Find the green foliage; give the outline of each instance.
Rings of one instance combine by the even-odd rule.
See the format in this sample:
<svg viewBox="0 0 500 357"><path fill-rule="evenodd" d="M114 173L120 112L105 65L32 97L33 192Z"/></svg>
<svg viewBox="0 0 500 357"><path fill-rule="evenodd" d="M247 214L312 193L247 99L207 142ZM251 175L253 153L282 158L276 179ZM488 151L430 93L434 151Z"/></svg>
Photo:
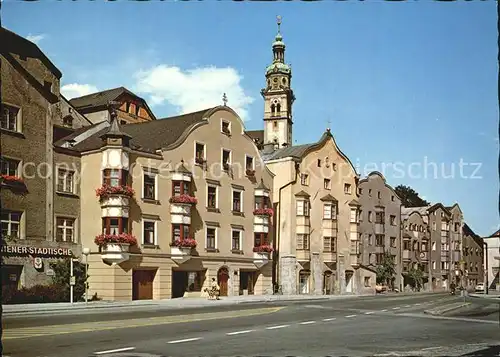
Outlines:
<svg viewBox="0 0 500 357"><path fill-rule="evenodd" d="M398 185L395 189L395 191L402 201L402 205L406 207L416 207L427 206L431 203L421 198L418 193L408 186L402 185Z"/></svg>
<svg viewBox="0 0 500 357"><path fill-rule="evenodd" d="M410 285L418 291L423 287L423 282L424 274L422 270L420 269L415 269L413 266L408 272L408 277L410 280Z"/></svg>
<svg viewBox="0 0 500 357"><path fill-rule="evenodd" d="M54 285L62 287L65 295L64 297L64 301L70 301L70 259L64 259L51 264L51 267L54 271L54 276L52 277ZM74 302L81 301L85 291L86 276L85 275L85 264L78 262L73 262L73 274L75 278L75 282L73 300Z"/></svg>
<svg viewBox="0 0 500 357"><path fill-rule="evenodd" d="M392 280L396 273L396 264L393 258L388 251L383 253L382 261L377 267L376 269L377 283L384 283L389 286L392 284Z"/></svg>

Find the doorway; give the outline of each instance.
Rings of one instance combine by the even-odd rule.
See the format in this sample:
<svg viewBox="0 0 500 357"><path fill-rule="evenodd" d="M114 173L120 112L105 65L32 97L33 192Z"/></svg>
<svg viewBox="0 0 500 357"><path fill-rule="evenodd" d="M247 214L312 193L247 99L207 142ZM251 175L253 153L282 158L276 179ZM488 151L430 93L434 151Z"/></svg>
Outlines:
<svg viewBox="0 0 500 357"><path fill-rule="evenodd" d="M254 288L256 272L250 271L241 271L240 269L240 282L239 293L240 295L244 295L244 291L246 290L248 295L250 295L254 294Z"/></svg>
<svg viewBox="0 0 500 357"><path fill-rule="evenodd" d="M346 292L347 293L352 293L353 291L353 272L351 271L346 271L345 274Z"/></svg>
<svg viewBox="0 0 500 357"><path fill-rule="evenodd" d="M323 291L325 295L331 295L333 292L333 273L330 271L325 271L323 275Z"/></svg>
<svg viewBox="0 0 500 357"><path fill-rule="evenodd" d="M229 272L227 268L228 267L221 267L218 272L217 277L218 283L220 290L220 296L228 296L228 288Z"/></svg>
<svg viewBox="0 0 500 357"><path fill-rule="evenodd" d="M310 271L308 270L301 270L299 273L299 294L309 294L309 285Z"/></svg>
<svg viewBox="0 0 500 357"><path fill-rule="evenodd" d="M153 299L153 284L154 278L156 274L156 270L133 270L133 274L132 281L133 286L132 299L135 300L148 300Z"/></svg>

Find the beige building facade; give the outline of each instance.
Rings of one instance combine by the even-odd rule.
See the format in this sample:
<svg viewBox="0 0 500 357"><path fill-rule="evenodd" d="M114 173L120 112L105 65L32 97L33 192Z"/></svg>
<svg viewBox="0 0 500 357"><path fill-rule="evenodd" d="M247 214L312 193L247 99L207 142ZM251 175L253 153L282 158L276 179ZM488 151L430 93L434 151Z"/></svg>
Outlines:
<svg viewBox="0 0 500 357"><path fill-rule="evenodd" d="M245 134L243 123L236 113L226 105L172 118L120 127L117 120L113 120L110 126L74 145L72 149L81 153L82 174L81 191L90 193L99 189L100 198L92 194L81 196L81 218L82 246L92 249L89 258L90 293L109 300L158 299L186 296L205 296L213 278L218 282L223 296L250 294L263 294L271 290L272 270L273 218L272 203L273 175L265 166L253 141ZM116 242L120 239L131 246L105 244L106 239Z"/></svg>

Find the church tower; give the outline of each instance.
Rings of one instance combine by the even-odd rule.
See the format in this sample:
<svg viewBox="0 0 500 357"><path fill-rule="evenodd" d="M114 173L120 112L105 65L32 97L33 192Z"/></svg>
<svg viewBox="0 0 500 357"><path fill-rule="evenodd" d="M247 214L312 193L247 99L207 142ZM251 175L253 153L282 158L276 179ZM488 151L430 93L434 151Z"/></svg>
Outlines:
<svg viewBox="0 0 500 357"><path fill-rule="evenodd" d="M281 17L278 16L277 21L278 27L278 31L272 46L273 54L273 63L266 68L266 88L262 89L261 93L264 99L264 144L273 143L277 149L292 145L292 107L295 97L291 88L291 77L292 79L291 67L285 63L285 45L280 31L281 21Z"/></svg>

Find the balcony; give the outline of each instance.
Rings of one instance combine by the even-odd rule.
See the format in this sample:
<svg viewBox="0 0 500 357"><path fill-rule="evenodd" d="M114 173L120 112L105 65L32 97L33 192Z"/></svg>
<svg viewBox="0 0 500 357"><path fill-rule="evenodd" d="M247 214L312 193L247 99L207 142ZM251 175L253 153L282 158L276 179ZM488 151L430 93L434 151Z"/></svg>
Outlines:
<svg viewBox="0 0 500 357"><path fill-rule="evenodd" d="M180 240L176 240L170 244L171 254L171 259L179 265L184 263L191 259L192 254L192 250L196 248L197 244L196 239L187 238Z"/></svg>
<svg viewBox="0 0 500 357"><path fill-rule="evenodd" d="M402 255L402 259L407 260L411 260L411 251L409 250L403 250Z"/></svg>
<svg viewBox="0 0 500 357"><path fill-rule="evenodd" d="M335 252L327 251L322 252L323 262L328 263L338 262L337 261L337 253Z"/></svg>
<svg viewBox="0 0 500 357"><path fill-rule="evenodd" d="M263 245L261 246L257 246L253 248L253 262L255 266L259 269L270 262L271 259L272 261L272 254L273 250L272 246L268 245Z"/></svg>
<svg viewBox="0 0 500 357"><path fill-rule="evenodd" d="M100 204L102 212L101 217L128 217L128 212L130 203L130 199L134 196L135 192L131 187L127 186L112 186L104 185L96 190L96 195L99 199Z"/></svg>
<svg viewBox="0 0 500 357"><path fill-rule="evenodd" d="M169 201L170 202L170 206L171 224L182 224L191 225L191 209L193 205L197 204L197 198L187 195L172 196Z"/></svg>
<svg viewBox="0 0 500 357"><path fill-rule="evenodd" d="M298 262L306 262L310 261L310 253L309 249L297 249L296 252L296 258Z"/></svg>
<svg viewBox="0 0 500 357"><path fill-rule="evenodd" d="M101 254L101 259L107 264L112 265L116 265L129 260L129 249L131 245L136 245L137 241L135 237L129 234L123 233L119 234L101 234L96 236L94 241L97 246L98 244Z"/></svg>
<svg viewBox="0 0 500 357"><path fill-rule="evenodd" d="M385 225L382 223L375 223L374 226L374 230L375 234L385 234Z"/></svg>

